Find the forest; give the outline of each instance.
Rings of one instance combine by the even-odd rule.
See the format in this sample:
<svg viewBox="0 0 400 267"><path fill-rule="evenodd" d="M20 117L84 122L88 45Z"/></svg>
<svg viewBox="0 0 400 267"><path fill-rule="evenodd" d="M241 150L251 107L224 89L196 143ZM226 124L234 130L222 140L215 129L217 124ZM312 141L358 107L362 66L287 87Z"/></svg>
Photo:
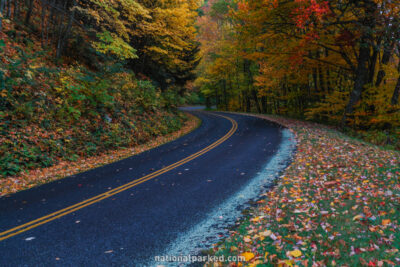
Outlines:
<svg viewBox="0 0 400 267"><path fill-rule="evenodd" d="M0 52L1 56L0 69L0 177L8 177L32 169L51 166L63 160L72 161L113 149L129 147L146 142L154 137L167 134L180 128L187 118L175 108L183 102L186 83L194 78L194 70L199 62L195 23L198 7L195 0L183 1L116 0L112 1L93 0L0 0Z"/></svg>
<svg viewBox="0 0 400 267"><path fill-rule="evenodd" d="M400 66L399 61L400 41L399 30L400 2L396 0L336 1L296 0L291 1L267 0L209 0L202 6L198 24L202 60L198 68L198 76L194 84L206 96L209 105L216 104L219 109L280 115L320 122L340 128L346 132L374 143L399 149L400 125L399 99L400 87Z"/></svg>
<svg viewBox="0 0 400 267"><path fill-rule="evenodd" d="M0 266L187 266L232 266L314 266L400 266L400 0L0 0L0 230ZM182 255L195 261L165 260L156 258L182 258Z"/></svg>
<svg viewBox="0 0 400 267"><path fill-rule="evenodd" d="M31 169L48 167L64 160L73 161L113 149L130 147L180 129L188 118L176 108L181 105L202 103L219 110L264 113L320 122L339 128L345 132L373 143L396 149L400 149L400 54L400 3L396 0L334 1L300 0L287 1L269 0L112 0L0 0L0 177L12 176Z"/></svg>

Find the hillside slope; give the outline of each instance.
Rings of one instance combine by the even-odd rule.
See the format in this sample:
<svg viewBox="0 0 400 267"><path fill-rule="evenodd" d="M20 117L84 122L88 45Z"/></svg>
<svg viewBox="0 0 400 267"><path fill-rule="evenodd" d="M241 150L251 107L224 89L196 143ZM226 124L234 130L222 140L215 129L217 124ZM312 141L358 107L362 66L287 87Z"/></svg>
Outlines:
<svg viewBox="0 0 400 267"><path fill-rule="evenodd" d="M63 58L61 62L54 61L54 52L41 49L40 40L29 29L8 20L3 20L3 28L0 34L0 148L0 175L1 179L34 169L52 166L61 161L74 161L80 158L97 155L106 151L118 148L131 147L148 141L158 136L165 135L179 129L187 118L175 109L180 99L171 91L160 92L149 79L139 81L133 73L114 61L98 62L97 70L92 70L72 58Z"/></svg>

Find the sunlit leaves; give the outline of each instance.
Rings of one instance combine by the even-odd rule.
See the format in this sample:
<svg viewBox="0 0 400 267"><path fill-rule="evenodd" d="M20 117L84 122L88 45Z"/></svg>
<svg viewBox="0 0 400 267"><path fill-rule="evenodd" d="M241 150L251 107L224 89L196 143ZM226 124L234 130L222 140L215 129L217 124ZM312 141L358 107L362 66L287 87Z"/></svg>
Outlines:
<svg viewBox="0 0 400 267"><path fill-rule="evenodd" d="M396 50L399 28L398 6L393 5L392 1L340 1L306 0L285 1L271 0L248 0L236 1L216 0L207 2L203 8L204 14L199 20L199 38L202 44L202 62L197 73L210 81L208 85L202 85L203 89L215 88L213 94L215 102L219 102L222 94L229 99L228 103L237 103L225 108L240 107L241 110L261 112L257 103L263 103L263 112L283 114L327 121L336 124L345 121L348 126L358 129L399 127L399 108L392 99L397 99L395 90L399 75L398 66L399 58ZM348 119L343 120L345 107L353 106ZM385 82L378 83L378 71L386 74ZM370 47L363 57L364 64L359 57L362 47ZM355 90L356 80L363 84L356 95L350 93ZM363 76L356 73L358 68L367 66ZM359 39L363 34L369 36L367 41ZM385 61L383 54L388 54ZM227 5L231 9L226 12ZM361 98L356 100L358 93ZM227 94L221 92L228 90Z"/></svg>
<svg viewBox="0 0 400 267"><path fill-rule="evenodd" d="M106 54L111 54L123 60L128 59L132 59L137 58L136 50L127 43L121 38L116 35L116 34L105 31L105 32L96 34L99 40L100 41L92 43L97 51Z"/></svg>
<svg viewBox="0 0 400 267"><path fill-rule="evenodd" d="M94 48L99 52L113 55L115 57L123 60L136 58L136 52L130 42L132 34L131 24L141 20L149 18L149 12L137 2L133 0L118 0L112 1L90 0L90 4L84 4L76 8L79 13L85 16L85 19L96 23L90 26L97 32L99 28L102 30L96 33L97 39L93 43Z"/></svg>

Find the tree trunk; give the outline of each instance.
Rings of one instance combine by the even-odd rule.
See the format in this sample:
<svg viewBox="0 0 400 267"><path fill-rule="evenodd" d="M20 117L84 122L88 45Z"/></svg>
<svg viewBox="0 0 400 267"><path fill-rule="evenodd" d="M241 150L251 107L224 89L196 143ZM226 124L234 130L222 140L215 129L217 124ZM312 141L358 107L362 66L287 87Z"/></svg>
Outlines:
<svg viewBox="0 0 400 267"><path fill-rule="evenodd" d="M381 41L380 39L374 46L373 49L373 53L371 58L370 56L369 65L369 70L368 79L368 83L371 84L373 83L375 73L376 65L379 53L379 48Z"/></svg>
<svg viewBox="0 0 400 267"><path fill-rule="evenodd" d="M42 27L41 34L41 43L43 49L45 46L45 21L46 9L47 1L43 0L41 0L41 9L42 7L41 20Z"/></svg>
<svg viewBox="0 0 400 267"><path fill-rule="evenodd" d="M372 33L376 27L375 14L377 10L377 5L374 0L369 0L364 2L365 8L365 12L364 17L361 22L364 29L359 43L359 51L357 61L357 67L354 74L354 84L352 92L350 94L350 98L344 112L341 123L341 127L344 128L347 123L347 117L354 112L354 106L360 99L365 86L368 82L368 69L367 65L371 58L370 51L373 38Z"/></svg>
<svg viewBox="0 0 400 267"><path fill-rule="evenodd" d="M252 95L256 105L256 108L258 113L262 113L261 107L258 99L256 90L252 89Z"/></svg>
<svg viewBox="0 0 400 267"><path fill-rule="evenodd" d="M312 81L315 93L318 92L318 69L316 68L312 68ZM309 98L311 98L311 86L309 86L308 95ZM314 58L313 53L311 52L309 52L310 58Z"/></svg>
<svg viewBox="0 0 400 267"><path fill-rule="evenodd" d="M248 101L250 101L250 97L249 94L251 94L255 103L258 113L261 113L261 109L257 96L257 94L253 86L253 76L251 72L251 61L246 59L245 61L244 59L244 69L247 74L247 85L248 89L247 94Z"/></svg>
<svg viewBox="0 0 400 267"><path fill-rule="evenodd" d="M247 113L251 112L251 103L248 91L246 91L245 94L245 98L246 110L245 110Z"/></svg>
<svg viewBox="0 0 400 267"><path fill-rule="evenodd" d="M60 37L58 43L56 57L59 58L60 58L67 43L72 26L73 20L74 20L75 10L76 1L74 0L72 2L72 6L70 12L66 29L63 35L62 36L60 32Z"/></svg>
<svg viewBox="0 0 400 267"><path fill-rule="evenodd" d="M215 89L216 87L215 92L216 105L217 109L219 108L220 101L219 97L218 88L216 85Z"/></svg>
<svg viewBox="0 0 400 267"><path fill-rule="evenodd" d="M318 66L319 86L320 92L325 92L324 77L322 66L323 65L319 63ZM318 50L316 53L316 58L318 59L320 58L320 54ZM319 96L316 96L319 98L316 100L320 101Z"/></svg>
<svg viewBox="0 0 400 267"><path fill-rule="evenodd" d="M18 0L14 0L14 20L17 20L19 14L18 13Z"/></svg>
<svg viewBox="0 0 400 267"><path fill-rule="evenodd" d="M330 73L330 68L331 67L327 66L326 71L326 82L327 92L330 93L332 88L331 89ZM327 57L329 56L329 52L326 48L325 50L325 56Z"/></svg>
<svg viewBox="0 0 400 267"><path fill-rule="evenodd" d="M347 122L348 115L352 114L354 110L354 105L361 99L361 95L364 89L364 87L367 82L368 74L367 63L369 59L370 55L370 45L366 42L370 41L369 34L364 34L363 39L362 37L357 61L358 65L356 70L354 84L353 89L350 95L350 98L346 106L344 114L342 118L341 126L344 127Z"/></svg>
<svg viewBox="0 0 400 267"><path fill-rule="evenodd" d="M233 85L231 77L231 75L229 75L228 78L229 90L231 98L235 97L234 96Z"/></svg>
<svg viewBox="0 0 400 267"><path fill-rule="evenodd" d="M11 16L11 9L12 11L11 4L11 0L7 0L7 16L6 14L7 18L10 18Z"/></svg>
<svg viewBox="0 0 400 267"><path fill-rule="evenodd" d="M0 3L0 32L2 29L3 15L5 8L4 9L5 5L5 0L1 0Z"/></svg>
<svg viewBox="0 0 400 267"><path fill-rule="evenodd" d="M211 108L211 104L210 97L207 96L206 99L206 108Z"/></svg>
<svg viewBox="0 0 400 267"><path fill-rule="evenodd" d="M326 77L327 91L329 94L332 90L332 88L330 78L330 73L329 66L326 71L327 79Z"/></svg>
<svg viewBox="0 0 400 267"><path fill-rule="evenodd" d="M262 96L261 98L262 104L262 113L266 114L268 113L267 98L266 96Z"/></svg>
<svg viewBox="0 0 400 267"><path fill-rule="evenodd" d="M244 91L243 91L240 93L241 97L241 111L245 112L246 110L246 104Z"/></svg>
<svg viewBox="0 0 400 267"><path fill-rule="evenodd" d="M25 19L25 24L28 25L29 25L31 16L32 15L34 0L29 0L28 4L28 8Z"/></svg>
<svg viewBox="0 0 400 267"><path fill-rule="evenodd" d="M241 111L243 111L243 106L242 99L240 91L238 95L239 109Z"/></svg>
<svg viewBox="0 0 400 267"><path fill-rule="evenodd" d="M391 57L395 42L392 42L389 47L384 46L384 51L382 57L381 63L382 65L386 65L388 64ZM384 70L382 69L380 69L377 75L377 79L375 84L376 88L380 86L386 74Z"/></svg>
<svg viewBox="0 0 400 267"><path fill-rule="evenodd" d="M48 2L49 7L50 9L50 13L47 20L46 29L45 46L49 45L50 26L51 23L55 24L54 22L54 18L55 10L56 0L51 1L53 2ZM55 31L53 28L53 32Z"/></svg>
<svg viewBox="0 0 400 267"><path fill-rule="evenodd" d="M400 87L400 75L399 75L396 86L394 90L393 95L391 100L391 104L394 105L400 104L399 103Z"/></svg>
<svg viewBox="0 0 400 267"><path fill-rule="evenodd" d="M226 80L224 79L223 81L222 79L223 87L224 103L225 109L227 112L228 108L228 100L226 86L227 86L226 84Z"/></svg>
<svg viewBox="0 0 400 267"><path fill-rule="evenodd" d="M397 105L399 103L400 87L400 62L398 65L398 69L399 75L395 88L392 96L391 103L393 105ZM400 46L399 47L400 49Z"/></svg>
<svg viewBox="0 0 400 267"><path fill-rule="evenodd" d="M318 92L318 85L317 70L318 69L314 68L312 70L313 83L315 92ZM311 90L308 91L308 96L311 97Z"/></svg>
<svg viewBox="0 0 400 267"><path fill-rule="evenodd" d="M319 79L321 92L326 92L325 84L324 79L324 75L323 70L321 64L319 67ZM319 98L318 100L320 100Z"/></svg>
<svg viewBox="0 0 400 267"><path fill-rule="evenodd" d="M60 58L63 44L64 34L65 34L63 30L65 14L66 14L67 0L64 5L63 10L65 12L62 12L63 14L60 19L58 30L57 46L56 53L56 58L58 59Z"/></svg>

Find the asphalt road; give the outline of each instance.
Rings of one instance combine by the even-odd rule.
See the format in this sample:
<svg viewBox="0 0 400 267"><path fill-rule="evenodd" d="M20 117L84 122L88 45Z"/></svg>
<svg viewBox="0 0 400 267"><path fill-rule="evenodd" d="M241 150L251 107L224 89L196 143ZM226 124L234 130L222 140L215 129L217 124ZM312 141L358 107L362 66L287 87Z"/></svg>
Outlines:
<svg viewBox="0 0 400 267"><path fill-rule="evenodd" d="M279 126L254 117L218 113L225 116L225 118L212 113L193 111L194 114L202 119L202 124L197 130L177 140L154 149L121 161L6 197L0 198L0 266L145 266L157 255L175 240L180 233L187 231L203 220L208 212L248 183L274 154L282 140L282 135Z"/></svg>

